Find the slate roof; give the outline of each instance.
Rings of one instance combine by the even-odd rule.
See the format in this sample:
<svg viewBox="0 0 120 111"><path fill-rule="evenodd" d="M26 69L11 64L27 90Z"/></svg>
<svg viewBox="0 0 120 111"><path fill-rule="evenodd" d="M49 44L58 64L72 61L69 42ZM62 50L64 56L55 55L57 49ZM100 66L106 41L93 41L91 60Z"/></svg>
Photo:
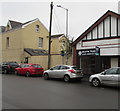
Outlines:
<svg viewBox="0 0 120 111"><path fill-rule="evenodd" d="M5 26L0 26L0 33L5 31Z"/></svg>
<svg viewBox="0 0 120 111"><path fill-rule="evenodd" d="M22 23L10 20L9 21L10 23L12 28L15 28L19 26L22 26Z"/></svg>
<svg viewBox="0 0 120 111"><path fill-rule="evenodd" d="M60 38L58 37L65 35L63 34L58 34L56 35L52 35L51 38Z"/></svg>
<svg viewBox="0 0 120 111"><path fill-rule="evenodd" d="M26 48L23 50L29 54L29 55L34 56L47 55L48 55L47 51L42 49L36 49Z"/></svg>
<svg viewBox="0 0 120 111"><path fill-rule="evenodd" d="M10 24L12 28L12 29L9 30L15 29L18 28L20 28L25 25L29 24L29 23L34 21L38 19L38 18L31 20L27 22L23 23L11 20L9 20ZM2 32L5 32L5 30L2 30ZM0 26L1 30L2 28L2 26ZM5 28L5 27L4 26L4 28Z"/></svg>

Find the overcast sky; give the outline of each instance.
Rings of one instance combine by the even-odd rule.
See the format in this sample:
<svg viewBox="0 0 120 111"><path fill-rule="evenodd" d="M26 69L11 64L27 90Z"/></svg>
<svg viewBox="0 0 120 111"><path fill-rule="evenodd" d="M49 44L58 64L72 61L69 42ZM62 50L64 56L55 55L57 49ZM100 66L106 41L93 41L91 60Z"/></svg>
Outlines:
<svg viewBox="0 0 120 111"><path fill-rule="evenodd" d="M68 34L70 37L74 37L75 40L78 36L79 36L89 27L98 19L105 13L109 10L113 11L117 13L118 13L118 1L120 0L95 0L83 0L85 1L77 0L67 0L63 2L62 0L53 0L54 7L53 8L53 20L52 31L52 35L56 34L65 33L66 15L65 15L66 10L63 9L56 6L56 5L60 5L63 7L68 9L69 15L69 21ZM48 0L44 0L44 2L41 0L18 0L0 0L0 12L2 16L1 15L0 21L0 25L6 26L8 20L12 20L24 23L30 20L37 18L45 25L47 29L49 29L49 25L50 7L50 2L52 2Z"/></svg>

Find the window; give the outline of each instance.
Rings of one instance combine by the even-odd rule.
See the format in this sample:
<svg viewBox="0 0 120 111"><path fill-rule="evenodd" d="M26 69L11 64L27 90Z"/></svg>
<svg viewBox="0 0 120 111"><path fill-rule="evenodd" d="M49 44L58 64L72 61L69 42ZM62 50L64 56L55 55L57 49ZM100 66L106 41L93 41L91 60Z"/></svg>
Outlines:
<svg viewBox="0 0 120 111"><path fill-rule="evenodd" d="M43 38L39 37L38 43L38 47L41 48L43 47Z"/></svg>
<svg viewBox="0 0 120 111"><path fill-rule="evenodd" d="M117 74L119 74L120 76L120 68L118 68Z"/></svg>
<svg viewBox="0 0 120 111"><path fill-rule="evenodd" d="M65 46L65 41L62 41L62 47L64 50Z"/></svg>
<svg viewBox="0 0 120 111"><path fill-rule="evenodd" d="M6 40L6 48L9 48L9 37L7 37Z"/></svg>
<svg viewBox="0 0 120 111"><path fill-rule="evenodd" d="M43 68L39 65L32 65L32 67L39 68Z"/></svg>
<svg viewBox="0 0 120 111"><path fill-rule="evenodd" d="M109 70L105 71L105 74L109 74L107 75L112 74L116 74L117 72L117 68L110 68L112 69L107 69Z"/></svg>
<svg viewBox="0 0 120 111"><path fill-rule="evenodd" d="M64 69L69 69L69 67L65 66L61 66L61 68L59 69L66 70Z"/></svg>
<svg viewBox="0 0 120 111"><path fill-rule="evenodd" d="M25 64L20 65L21 68L24 68L25 66Z"/></svg>
<svg viewBox="0 0 120 111"><path fill-rule="evenodd" d="M53 67L53 70L59 70L60 68L60 66L57 66Z"/></svg>
<svg viewBox="0 0 120 111"><path fill-rule="evenodd" d="M39 30L39 25L36 25L36 32L40 31Z"/></svg>

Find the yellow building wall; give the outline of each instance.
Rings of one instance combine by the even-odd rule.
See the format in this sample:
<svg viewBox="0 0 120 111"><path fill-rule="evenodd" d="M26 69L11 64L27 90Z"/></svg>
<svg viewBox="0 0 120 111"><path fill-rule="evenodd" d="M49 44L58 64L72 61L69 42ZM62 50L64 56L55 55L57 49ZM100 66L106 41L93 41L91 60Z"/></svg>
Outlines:
<svg viewBox="0 0 120 111"><path fill-rule="evenodd" d="M52 39L51 46L51 54L60 54L61 52L62 40L67 41L65 37L63 36L64 37L54 38Z"/></svg>
<svg viewBox="0 0 120 111"><path fill-rule="evenodd" d="M31 56L29 59L29 63L31 63L40 64L46 71L48 68L48 56ZM63 57L60 55L51 55L51 66L49 67L53 67L57 65L63 65ZM68 65L72 65L72 58L71 56L68 60ZM64 57L64 66L66 62L66 57Z"/></svg>
<svg viewBox="0 0 120 111"><path fill-rule="evenodd" d="M49 33L48 32L47 30L39 20L36 21L27 25L23 28L16 29L12 30L10 30L1 34L2 38L2 55L3 61L17 61L19 63L23 62L26 55L24 51L24 48L41 49L38 46L38 38L41 37L43 38L43 47L42 49L48 50L48 37L47 37ZM10 45L8 49L6 46L6 41L7 37L9 37L9 41ZM41 26L39 28L39 32L36 32L36 25L37 25ZM31 56L29 55L27 54L27 56Z"/></svg>
<svg viewBox="0 0 120 111"><path fill-rule="evenodd" d="M46 70L48 65L48 56L31 56L31 58L29 58L29 63L39 64L40 65Z"/></svg>
<svg viewBox="0 0 120 111"><path fill-rule="evenodd" d="M20 63L23 52L23 48L22 43L23 45L22 40L22 29L18 29L14 30L13 32L13 30L6 32L2 34L2 61L16 61ZM6 40L8 36L9 38L9 46L7 49L6 44Z"/></svg>
<svg viewBox="0 0 120 111"><path fill-rule="evenodd" d="M44 49L48 50L48 37L47 37L49 33L48 34L48 30L42 25L44 24L41 24L38 20L33 23L29 24L22 29L24 30L23 33L24 44L24 48L41 49L41 48L38 47L38 38L41 37L43 38L43 45L42 49ZM39 25L39 30L37 33L36 30L36 25Z"/></svg>

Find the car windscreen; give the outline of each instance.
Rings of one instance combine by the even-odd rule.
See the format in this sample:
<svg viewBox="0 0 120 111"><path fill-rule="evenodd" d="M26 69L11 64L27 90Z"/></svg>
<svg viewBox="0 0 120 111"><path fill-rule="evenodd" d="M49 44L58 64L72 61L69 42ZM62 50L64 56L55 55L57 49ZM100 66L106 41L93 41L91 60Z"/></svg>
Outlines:
<svg viewBox="0 0 120 111"><path fill-rule="evenodd" d="M32 67L39 68L43 68L39 65L32 65Z"/></svg>

